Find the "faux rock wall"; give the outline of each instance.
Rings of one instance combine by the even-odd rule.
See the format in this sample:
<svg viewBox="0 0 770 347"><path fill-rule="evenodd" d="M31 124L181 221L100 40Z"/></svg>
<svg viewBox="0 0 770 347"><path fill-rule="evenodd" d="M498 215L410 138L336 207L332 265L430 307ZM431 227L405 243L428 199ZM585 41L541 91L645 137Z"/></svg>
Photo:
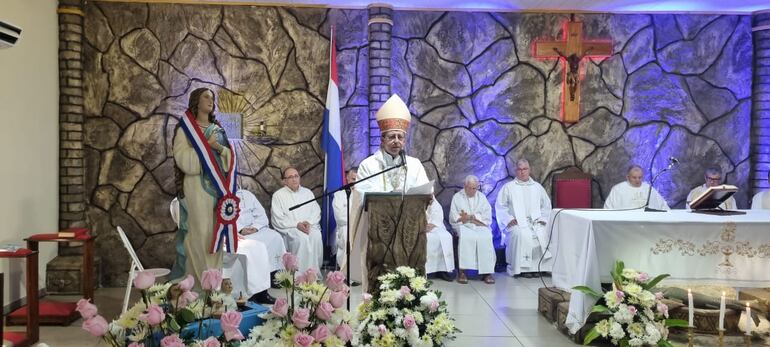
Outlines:
<svg viewBox="0 0 770 347"><path fill-rule="evenodd" d="M368 154L367 139L362 132L368 131L366 10L291 9L270 7L137 4L90 2L85 8L85 143L87 219L98 236L97 246L104 263L106 285L125 284L129 260L114 229L118 225L124 228L146 267L170 267L174 258L172 250L176 227L169 215L169 204L175 195L172 143L179 116L187 107L189 93L197 87L209 87L218 93L218 112L242 114L245 141L237 141L239 184L253 192L269 211L270 194L281 186L280 168L295 165L303 175L303 184L319 191L323 181L323 163L320 146L322 118L328 81L329 39L330 26L335 24L340 85L341 116L347 120L343 127L347 163L359 162ZM260 120L266 122L268 135L278 141L266 147L253 140Z"/></svg>
<svg viewBox="0 0 770 347"><path fill-rule="evenodd" d="M562 24L570 18L564 14L540 14L395 11L393 31L393 92L405 97L414 116L408 153L422 159L430 176L439 182L438 200L448 209L453 194L461 187L465 175L473 173L482 179L484 190L493 201L502 185L515 176L515 161L520 158L529 159L534 177L550 191L552 175L575 165L594 176L593 204L600 208L612 185L625 179L626 167L635 162L647 170L647 179L667 166L669 156L677 157L682 164L675 170L660 177L656 185L671 206L681 208L690 189L703 183L703 169L710 165L721 165L728 182L743 188L736 198L740 207L747 208L752 61L751 20L748 16L667 15L577 15L576 20L583 21L585 39L613 39L613 55L605 60L585 59L581 65L581 120L573 125L560 122L564 63L533 57L532 43L536 40L562 40Z"/></svg>

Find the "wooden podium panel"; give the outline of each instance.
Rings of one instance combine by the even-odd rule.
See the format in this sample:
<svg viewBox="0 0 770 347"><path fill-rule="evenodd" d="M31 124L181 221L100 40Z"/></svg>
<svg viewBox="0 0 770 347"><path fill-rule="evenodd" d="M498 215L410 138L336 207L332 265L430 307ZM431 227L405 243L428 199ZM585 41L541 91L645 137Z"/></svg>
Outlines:
<svg viewBox="0 0 770 347"><path fill-rule="evenodd" d="M365 202L369 217L369 224L366 263L367 268L368 292L374 294L379 292L379 283L376 278L386 273L393 271L400 266L408 266L416 269L418 273L425 275L425 267L427 247L426 229L427 223L426 209L432 199L432 195L407 195L402 199L401 194L385 193L379 194L366 193Z"/></svg>

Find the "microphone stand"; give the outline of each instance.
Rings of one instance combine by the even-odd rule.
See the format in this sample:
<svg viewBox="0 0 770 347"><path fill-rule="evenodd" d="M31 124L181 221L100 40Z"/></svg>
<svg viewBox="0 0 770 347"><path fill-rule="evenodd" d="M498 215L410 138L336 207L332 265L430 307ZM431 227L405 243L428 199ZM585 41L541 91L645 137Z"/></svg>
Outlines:
<svg viewBox="0 0 770 347"><path fill-rule="evenodd" d="M650 184L647 197L646 202L644 206L644 211L647 212L666 212L665 210L661 210L652 208L649 207L649 204L651 196L651 192L654 184L660 175L666 172L671 170L674 166L674 161L670 162L668 167L664 169L654 176L653 179Z"/></svg>
<svg viewBox="0 0 770 347"><path fill-rule="evenodd" d="M289 212L315 201L323 199L339 191L343 190L346 192L347 204L347 217L348 215L346 246L346 277L349 284L353 281L350 278L350 254L351 250L350 227L350 196L352 187L360 183L368 180L374 177L379 176L388 172L399 168L406 165L405 159L400 164L386 169L365 178L344 185L334 191L326 192L319 196L296 205L289 208ZM350 312L350 304L351 302L350 295L348 295L347 302L347 308Z"/></svg>

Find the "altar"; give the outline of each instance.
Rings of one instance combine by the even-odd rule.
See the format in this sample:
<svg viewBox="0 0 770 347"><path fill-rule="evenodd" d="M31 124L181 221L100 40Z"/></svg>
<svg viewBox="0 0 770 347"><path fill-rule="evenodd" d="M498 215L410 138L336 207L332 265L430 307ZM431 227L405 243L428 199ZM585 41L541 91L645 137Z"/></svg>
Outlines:
<svg viewBox="0 0 770 347"><path fill-rule="evenodd" d="M646 272L653 276L665 273L672 275L663 284L681 282L692 283L696 282L737 287L770 287L770 273L766 269L770 268L770 211L752 210L743 215L722 216L699 214L681 210L662 212L554 209L551 214L552 232L550 248L554 256L553 285L566 290L579 285L585 285L599 291L601 283L611 283L610 271L616 259L623 261L627 267ZM566 324L571 332L577 331L585 322L595 301L579 292L573 290Z"/></svg>

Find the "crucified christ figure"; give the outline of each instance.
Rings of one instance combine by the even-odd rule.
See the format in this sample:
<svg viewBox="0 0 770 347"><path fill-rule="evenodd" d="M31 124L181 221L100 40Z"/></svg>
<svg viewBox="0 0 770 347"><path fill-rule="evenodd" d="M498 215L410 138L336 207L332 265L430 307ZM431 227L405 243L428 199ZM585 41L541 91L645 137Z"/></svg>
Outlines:
<svg viewBox="0 0 770 347"><path fill-rule="evenodd" d="M584 53L585 54L581 56L575 53L568 56L564 55L558 48L554 47L554 50L558 55L566 60L568 64L567 77L567 82L569 90L570 97L570 101L575 101L575 93L577 88L578 82L579 64L582 58L590 52L593 47L589 47Z"/></svg>

